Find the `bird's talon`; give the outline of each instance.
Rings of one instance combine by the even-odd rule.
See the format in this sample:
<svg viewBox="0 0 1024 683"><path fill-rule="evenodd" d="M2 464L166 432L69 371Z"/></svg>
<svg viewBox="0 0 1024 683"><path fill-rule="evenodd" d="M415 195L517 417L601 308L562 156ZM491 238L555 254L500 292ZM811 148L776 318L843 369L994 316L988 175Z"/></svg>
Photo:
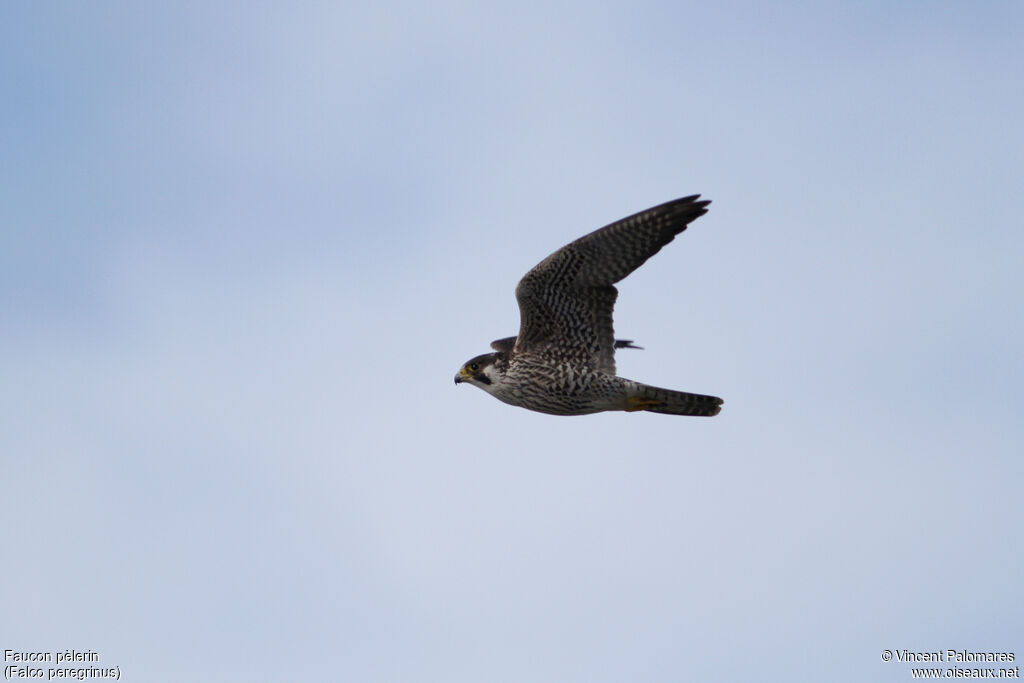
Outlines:
<svg viewBox="0 0 1024 683"><path fill-rule="evenodd" d="M656 400L636 396L627 398L626 402L627 404L626 411L631 412L640 411L663 406L664 402Z"/></svg>

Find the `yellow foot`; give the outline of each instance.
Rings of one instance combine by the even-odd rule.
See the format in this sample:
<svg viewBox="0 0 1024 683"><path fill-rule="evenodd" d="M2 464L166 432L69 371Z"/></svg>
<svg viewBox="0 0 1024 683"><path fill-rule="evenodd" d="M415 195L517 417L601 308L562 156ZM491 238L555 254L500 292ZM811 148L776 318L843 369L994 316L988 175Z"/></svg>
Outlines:
<svg viewBox="0 0 1024 683"><path fill-rule="evenodd" d="M661 401L639 397L630 397L626 399L626 411L631 412L646 410L665 405Z"/></svg>

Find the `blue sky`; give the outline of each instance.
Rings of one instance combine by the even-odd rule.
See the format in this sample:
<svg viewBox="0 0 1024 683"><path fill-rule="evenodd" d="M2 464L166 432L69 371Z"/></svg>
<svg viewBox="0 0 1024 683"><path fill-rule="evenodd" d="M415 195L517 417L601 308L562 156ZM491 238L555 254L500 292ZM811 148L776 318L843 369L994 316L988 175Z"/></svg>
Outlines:
<svg viewBox="0 0 1024 683"><path fill-rule="evenodd" d="M94 649L127 680L580 681L908 680L910 665L879 661L883 649L1023 652L1021 385L1024 137L1021 133L1024 10L1016 3L940 3L486 4L184 3L163 7L117 3L7 3L0 11L0 179L0 351L4 551L0 649ZM522 273L562 244L629 213L697 191L714 200L709 213L621 285L615 328L646 350L619 354L619 373L644 382L723 396L726 407L713 421L631 413L560 419L512 408L450 379L462 362L518 329L513 287Z"/></svg>

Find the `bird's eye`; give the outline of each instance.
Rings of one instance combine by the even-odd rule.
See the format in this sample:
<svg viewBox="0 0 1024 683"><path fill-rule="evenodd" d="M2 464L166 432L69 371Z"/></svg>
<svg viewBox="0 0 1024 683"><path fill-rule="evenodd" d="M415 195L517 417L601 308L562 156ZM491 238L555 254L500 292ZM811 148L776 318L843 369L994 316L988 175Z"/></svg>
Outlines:
<svg viewBox="0 0 1024 683"><path fill-rule="evenodd" d="M469 369L473 372L474 372L478 371L479 367L479 363L473 363L469 365Z"/></svg>

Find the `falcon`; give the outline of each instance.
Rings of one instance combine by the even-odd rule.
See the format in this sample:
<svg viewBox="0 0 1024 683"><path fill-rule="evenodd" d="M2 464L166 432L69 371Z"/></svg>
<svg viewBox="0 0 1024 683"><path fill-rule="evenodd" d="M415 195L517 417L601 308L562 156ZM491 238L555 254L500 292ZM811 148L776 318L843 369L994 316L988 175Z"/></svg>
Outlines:
<svg viewBox="0 0 1024 683"><path fill-rule="evenodd" d="M650 208L594 231L557 250L528 272L519 282L515 292L520 312L519 335L491 342L493 352L469 359L455 375L455 383L470 383L506 403L539 412L557 415L580 415L608 411L645 411L672 415L711 416L719 414L722 398L655 387L617 376L614 355L616 348L636 348L631 341L614 339L612 315L618 293L614 285L633 272L707 210L709 202L694 194Z"/></svg>

